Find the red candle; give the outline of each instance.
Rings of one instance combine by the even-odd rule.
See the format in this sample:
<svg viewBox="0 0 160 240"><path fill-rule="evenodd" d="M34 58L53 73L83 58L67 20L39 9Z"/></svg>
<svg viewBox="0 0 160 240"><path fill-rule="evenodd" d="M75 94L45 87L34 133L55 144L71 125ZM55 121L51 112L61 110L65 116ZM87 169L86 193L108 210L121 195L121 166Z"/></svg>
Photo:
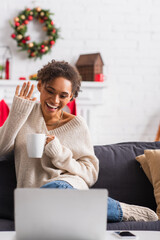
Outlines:
<svg viewBox="0 0 160 240"><path fill-rule="evenodd" d="M8 58L7 57L5 68L5 79L9 79L9 65L10 63Z"/></svg>

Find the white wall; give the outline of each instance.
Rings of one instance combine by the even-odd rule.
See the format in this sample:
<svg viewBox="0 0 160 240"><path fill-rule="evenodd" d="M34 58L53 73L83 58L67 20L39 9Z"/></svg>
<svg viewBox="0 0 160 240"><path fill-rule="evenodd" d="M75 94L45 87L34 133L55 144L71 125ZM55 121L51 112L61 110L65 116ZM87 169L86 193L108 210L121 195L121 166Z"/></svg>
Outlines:
<svg viewBox="0 0 160 240"><path fill-rule="evenodd" d="M105 98L104 105L97 109L93 113L96 130L97 140L94 144L106 144L125 141L154 141L160 118L160 0L56 0L40 0L38 1L6 0L1 3L0 26L0 45L10 45L13 56L12 75L12 79L16 80L21 76L28 77L53 58L57 60L66 60L73 64L77 61L79 55L85 53L100 52L105 63L104 72L106 79L107 88L105 90ZM37 6L47 9L55 13L53 19L57 27L61 27L61 35L62 39L59 39L49 55L44 56L42 60L29 60L26 56L25 52L17 52L16 42L10 38L12 31L8 21L13 19L18 13L26 7L32 8ZM28 28L30 35L36 39L35 28L34 24L30 23Z"/></svg>

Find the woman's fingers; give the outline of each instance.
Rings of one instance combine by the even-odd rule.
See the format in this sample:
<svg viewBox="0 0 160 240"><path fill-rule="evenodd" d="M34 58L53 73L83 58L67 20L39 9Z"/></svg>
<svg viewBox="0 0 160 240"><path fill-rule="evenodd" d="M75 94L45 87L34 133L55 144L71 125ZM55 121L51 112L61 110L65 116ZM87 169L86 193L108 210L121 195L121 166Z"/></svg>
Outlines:
<svg viewBox="0 0 160 240"><path fill-rule="evenodd" d="M27 98L29 98L30 99L33 93L34 89L34 85L32 85L28 94Z"/></svg>
<svg viewBox="0 0 160 240"><path fill-rule="evenodd" d="M15 96L18 96L19 92L19 90L20 86L18 84L15 91Z"/></svg>
<svg viewBox="0 0 160 240"><path fill-rule="evenodd" d="M29 81L28 83L24 82L20 91L20 94L19 91L20 87L18 84L15 91L15 96L17 96L21 98L27 99L33 101L34 101L38 98L34 97L31 99L34 89L34 85L32 85L31 84ZM30 84L31 86L30 88Z"/></svg>
<svg viewBox="0 0 160 240"><path fill-rule="evenodd" d="M30 87L30 82L28 82L26 87L25 88L24 92L24 96L26 96Z"/></svg>
<svg viewBox="0 0 160 240"><path fill-rule="evenodd" d="M54 140L55 136L53 135L47 135L46 144L47 144L53 140Z"/></svg>
<svg viewBox="0 0 160 240"><path fill-rule="evenodd" d="M33 101L34 101L38 98L35 97L30 100Z"/></svg>
<svg viewBox="0 0 160 240"><path fill-rule="evenodd" d="M26 87L26 82L24 82L21 89L19 96L22 97L24 96L24 92Z"/></svg>

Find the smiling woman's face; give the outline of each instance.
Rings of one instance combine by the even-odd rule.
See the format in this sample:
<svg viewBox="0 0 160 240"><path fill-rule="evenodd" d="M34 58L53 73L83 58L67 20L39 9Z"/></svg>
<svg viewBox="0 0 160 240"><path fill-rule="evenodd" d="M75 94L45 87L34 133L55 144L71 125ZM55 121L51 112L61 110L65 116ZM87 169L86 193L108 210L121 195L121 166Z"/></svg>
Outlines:
<svg viewBox="0 0 160 240"><path fill-rule="evenodd" d="M68 80L62 77L59 77L47 83L43 83L43 85L41 81L38 82L37 87L40 93L40 99L43 115L45 119L45 121L52 119L52 118L55 119L61 115L61 109L70 101L73 96L72 91L72 83Z"/></svg>

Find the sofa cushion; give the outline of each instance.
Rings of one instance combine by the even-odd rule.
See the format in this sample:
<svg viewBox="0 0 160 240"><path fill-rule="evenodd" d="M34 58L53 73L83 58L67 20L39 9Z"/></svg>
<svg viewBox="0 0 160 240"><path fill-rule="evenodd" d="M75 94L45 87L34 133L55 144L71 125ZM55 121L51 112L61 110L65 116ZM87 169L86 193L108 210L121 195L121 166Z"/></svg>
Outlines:
<svg viewBox="0 0 160 240"><path fill-rule="evenodd" d="M13 192L16 186L15 165L14 167L14 157L13 152L11 152L1 157L0 158L0 200L0 218L13 219L14 215L13 204Z"/></svg>
<svg viewBox="0 0 160 240"><path fill-rule="evenodd" d="M135 159L139 160L146 175L148 178L148 173L149 173L151 180L152 185L153 184L154 190L154 194L156 201L157 205L157 209L156 212L160 220L160 149L152 150L154 149L150 150L149 149L144 151L144 158L143 155L141 155ZM145 161L145 165L144 163ZM148 166L148 170L147 168Z"/></svg>
<svg viewBox="0 0 160 240"><path fill-rule="evenodd" d="M152 184L151 184L141 168L139 163L135 159L135 157L144 153L144 149L155 149L160 148L160 142L128 142L126 143L120 143L108 145L100 146L94 146L95 153L98 158L100 162L100 169L98 181L96 183L92 188L106 188L109 192L109 196L119 201L148 207L156 211L156 205L153 190Z"/></svg>
<svg viewBox="0 0 160 240"><path fill-rule="evenodd" d="M154 187L154 194L156 201L157 205L157 209L156 212L160 220L160 150L146 150L145 153L146 158L148 163L151 175L153 187Z"/></svg>
<svg viewBox="0 0 160 240"><path fill-rule="evenodd" d="M152 180L150 171L149 166L147 162L146 155L144 154L137 156L136 159L140 164L143 170L151 183L152 183Z"/></svg>

